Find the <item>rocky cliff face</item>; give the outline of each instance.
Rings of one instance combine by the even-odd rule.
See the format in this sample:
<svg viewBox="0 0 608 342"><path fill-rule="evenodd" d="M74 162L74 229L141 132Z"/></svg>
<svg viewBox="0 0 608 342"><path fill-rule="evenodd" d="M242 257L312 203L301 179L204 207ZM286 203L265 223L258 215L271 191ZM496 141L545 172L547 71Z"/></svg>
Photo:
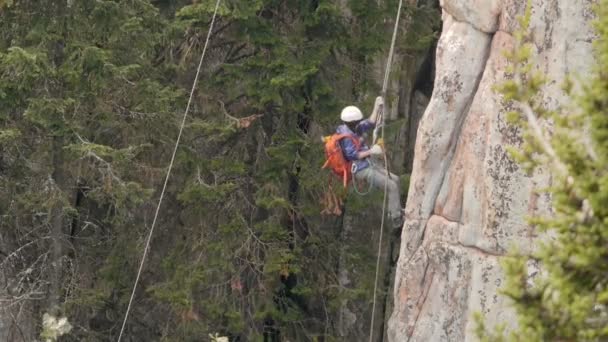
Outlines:
<svg viewBox="0 0 608 342"><path fill-rule="evenodd" d="M533 250L536 237L533 229L525 223L525 216L550 210L550 198L538 194L535 190L550 183L550 175L541 173L528 176L511 160L506 151L508 145L518 146L521 142L520 131L506 123L505 116L509 105L493 90L493 86L507 78L504 51L513 45L513 33L518 27L517 17L523 14L526 0L442 0L444 29L437 47L435 85L432 97L419 126L415 150L415 156L394 291L394 310L389 322L388 335L390 341L459 341L474 340L472 313L481 312L489 325L500 323L512 324L514 317L505 299L498 294L503 280L498 260L513 244L525 251ZM537 68L551 79L542 95L548 107L567 101L559 87L567 75L577 75L584 79L592 62L592 0L533 0L531 35L535 48L534 61Z"/></svg>

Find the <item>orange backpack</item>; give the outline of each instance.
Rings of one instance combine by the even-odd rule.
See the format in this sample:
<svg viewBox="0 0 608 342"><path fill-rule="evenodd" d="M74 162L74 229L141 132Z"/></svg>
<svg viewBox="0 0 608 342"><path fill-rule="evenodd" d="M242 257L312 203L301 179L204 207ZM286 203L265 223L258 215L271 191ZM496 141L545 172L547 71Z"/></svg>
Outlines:
<svg viewBox="0 0 608 342"><path fill-rule="evenodd" d="M347 160L344 156L339 141L345 138L351 139L358 150L361 142L351 134L337 134L337 133L324 138L325 146L325 154L327 159L322 168L329 168L337 175L342 178L345 189L352 178L352 174L351 170L352 162Z"/></svg>

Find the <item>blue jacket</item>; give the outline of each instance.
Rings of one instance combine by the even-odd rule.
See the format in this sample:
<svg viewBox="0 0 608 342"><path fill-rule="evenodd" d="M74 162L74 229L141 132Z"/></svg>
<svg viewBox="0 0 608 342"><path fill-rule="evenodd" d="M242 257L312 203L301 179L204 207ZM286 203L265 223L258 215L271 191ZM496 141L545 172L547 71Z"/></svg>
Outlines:
<svg viewBox="0 0 608 342"><path fill-rule="evenodd" d="M360 140L360 145L358 150L351 139L342 139L339 143L345 158L350 161L353 161L354 167L353 173L356 173L370 166L370 164L367 158L360 160L357 159L357 152L369 150L369 147L365 143L363 138L358 134L362 134L375 128L375 124L367 119L360 122L356 128L357 133L356 133L349 129L347 125L343 124L337 127L336 133L341 134L351 134L355 138Z"/></svg>

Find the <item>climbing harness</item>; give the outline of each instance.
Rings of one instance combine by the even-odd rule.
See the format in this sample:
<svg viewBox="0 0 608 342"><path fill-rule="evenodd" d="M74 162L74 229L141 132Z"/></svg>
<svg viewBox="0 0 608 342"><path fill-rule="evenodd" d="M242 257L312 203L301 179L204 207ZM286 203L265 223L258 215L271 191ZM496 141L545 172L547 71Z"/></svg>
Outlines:
<svg viewBox="0 0 608 342"><path fill-rule="evenodd" d="M356 193L361 196L365 196L369 194L370 193L372 189L374 184L372 176L370 172L369 175L362 181L367 184L367 189L364 191L359 189L356 178L353 176L352 186L355 192ZM369 167L371 168L373 167L373 163L371 159L368 159ZM352 172L354 176L355 173L355 165L353 162L353 168Z"/></svg>
<svg viewBox="0 0 608 342"><path fill-rule="evenodd" d="M191 90L189 98L183 117L172 155L157 206L150 230L147 238L146 243L130 298L122 325L117 342L120 342L124 332L136 291L150 245L151 240L162 202L174 162L175 158L187 117L198 81L206 52L215 21L219 6L221 0L217 0L203 49Z"/></svg>
<svg viewBox="0 0 608 342"><path fill-rule="evenodd" d="M388 180L390 176L388 169L388 163L385 149L383 149L383 155L386 177L384 188L384 193L378 247L373 295L373 300L370 327L369 342L373 342L374 323L375 319L376 299L377 288L379 272L380 261L382 246L383 230L384 226L388 187ZM385 101L388 85L388 81L392 65L395 45L402 8L403 0L400 0L395 21L392 39L386 66L381 95ZM377 139L377 131L380 127L380 137L384 139L384 124L385 120L384 105L380 113L381 117L381 124L374 129L374 144Z"/></svg>

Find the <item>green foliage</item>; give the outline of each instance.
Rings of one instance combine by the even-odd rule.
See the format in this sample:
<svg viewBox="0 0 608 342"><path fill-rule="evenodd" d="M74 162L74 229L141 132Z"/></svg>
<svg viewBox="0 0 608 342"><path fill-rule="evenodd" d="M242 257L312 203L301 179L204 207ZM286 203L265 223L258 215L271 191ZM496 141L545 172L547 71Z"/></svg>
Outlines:
<svg viewBox="0 0 608 342"><path fill-rule="evenodd" d="M608 269L605 261L608 256L606 245L608 234L608 213L605 204L608 199L608 149L608 105L608 78L605 70L608 65L608 20L608 1L600 1L596 7L597 19L594 25L600 37L595 44L598 65L594 67L595 72L582 87L580 94L573 89L571 81L566 82L563 89L576 106L566 105L555 110L546 110L539 94L546 82L544 77L533 72L531 60L533 50L530 44L526 43L531 11L530 3L520 22L522 29L515 34L517 48L507 56L513 63L513 79L498 87L508 101L515 101L517 110L509 114L509 120L521 127L524 133L524 148L512 152L514 156L531 173L540 167L553 172L553 182L548 190L553 200L553 215L532 218L529 223L552 238L544 239L539 249L532 256L515 254L504 260L503 266L507 276L504 292L513 302L519 318L517 330L507 335L500 333L487 335L482 326L479 331L484 340L537 341L598 341L608 339ZM530 260L538 263L543 271L530 281L528 270ZM552 135L539 124L539 120L553 120Z"/></svg>
<svg viewBox="0 0 608 342"><path fill-rule="evenodd" d="M229 182L212 186L204 184L198 184L188 185L185 191L179 195L178 199L180 199L184 204L197 205L203 205L220 201L225 198L228 194L236 189L236 185L232 183Z"/></svg>
<svg viewBox="0 0 608 342"><path fill-rule="evenodd" d="M0 144L6 145L12 141L16 140L20 135L19 131L15 129L3 129L5 130L0 130Z"/></svg>
<svg viewBox="0 0 608 342"><path fill-rule="evenodd" d="M127 333L143 340L196 341L215 333L232 339L261 340L266 320L271 320L287 339L303 340L311 336L330 338L336 334L332 320L344 298L369 299L372 279L342 291L335 276L340 252L351 266L373 259L359 248L341 246L339 222L321 218L318 198L327 185L325 172L321 178L322 146L315 135L319 127L329 132L337 122L338 109L347 102L363 99L380 87L372 82L372 64L389 44L384 19L393 15L396 1L350 0L350 17L332 0L223 0L205 63L185 127L131 315ZM51 250L57 229L62 245L61 307L75 327L66 340L106 340L114 337L127 304L142 250L155 210L215 3L211 0L191 1L108 0L33 2L0 1L0 193L0 211L10 210L10 216L0 218L0 229L12 232L9 240L17 246L33 246L14 268L25 270ZM433 33L424 22L436 22L430 11L414 24L418 33L407 37L413 49L424 49ZM47 286L50 271L41 272L40 282L31 286ZM380 196L358 199L360 208ZM410 9L408 14L423 15L419 10Z"/></svg>
<svg viewBox="0 0 608 342"><path fill-rule="evenodd" d="M416 7L406 4L405 11L405 15L410 18L410 22L405 33L404 31L405 37L402 48L409 52L423 51L429 48L438 38L439 27L441 26L441 19L440 12L432 5L427 3L419 7L417 5Z"/></svg>

